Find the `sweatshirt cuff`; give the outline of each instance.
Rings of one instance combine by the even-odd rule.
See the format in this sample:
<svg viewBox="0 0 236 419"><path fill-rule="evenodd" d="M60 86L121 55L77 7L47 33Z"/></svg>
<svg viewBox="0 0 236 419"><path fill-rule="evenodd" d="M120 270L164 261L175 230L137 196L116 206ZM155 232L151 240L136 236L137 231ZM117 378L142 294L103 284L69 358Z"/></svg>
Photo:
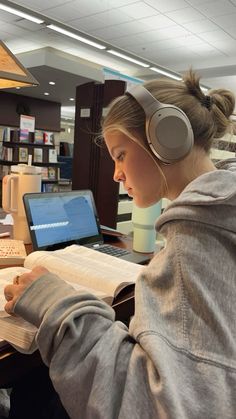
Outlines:
<svg viewBox="0 0 236 419"><path fill-rule="evenodd" d="M39 327L42 321L45 314L52 305L68 296L76 294L73 287L57 277L56 275L49 273L42 276L33 282L25 291L20 297L17 301L14 307L14 313L22 317L29 322L33 324L37 327Z"/></svg>

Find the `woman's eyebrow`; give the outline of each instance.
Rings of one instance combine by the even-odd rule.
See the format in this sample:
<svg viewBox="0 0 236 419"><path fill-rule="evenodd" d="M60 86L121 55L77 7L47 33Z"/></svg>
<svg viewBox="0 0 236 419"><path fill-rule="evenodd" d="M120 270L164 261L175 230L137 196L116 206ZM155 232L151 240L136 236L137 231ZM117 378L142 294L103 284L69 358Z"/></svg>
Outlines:
<svg viewBox="0 0 236 419"><path fill-rule="evenodd" d="M117 148L118 149L122 146L118 145L116 145L112 147L110 152L113 157Z"/></svg>

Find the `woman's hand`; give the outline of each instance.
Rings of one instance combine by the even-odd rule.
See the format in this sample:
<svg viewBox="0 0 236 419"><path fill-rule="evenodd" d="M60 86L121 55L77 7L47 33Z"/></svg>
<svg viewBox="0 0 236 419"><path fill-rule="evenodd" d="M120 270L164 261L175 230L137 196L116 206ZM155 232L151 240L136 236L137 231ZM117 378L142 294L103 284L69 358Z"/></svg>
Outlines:
<svg viewBox="0 0 236 419"><path fill-rule="evenodd" d="M33 281L37 280L39 278L43 275L48 273L49 271L45 268L41 266L36 266L38 267L33 268L31 272L22 274L23 275L17 275L13 280L13 285L7 285L4 290L4 294L7 301L6 305L5 306L5 310L8 314L12 314L14 306L18 298L23 294L27 287L31 285Z"/></svg>

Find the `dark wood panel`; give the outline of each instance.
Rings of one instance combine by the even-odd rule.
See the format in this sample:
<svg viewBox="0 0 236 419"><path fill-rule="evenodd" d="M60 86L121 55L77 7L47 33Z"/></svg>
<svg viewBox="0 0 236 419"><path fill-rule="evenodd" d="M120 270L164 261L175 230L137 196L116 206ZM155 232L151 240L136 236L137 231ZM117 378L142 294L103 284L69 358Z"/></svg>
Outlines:
<svg viewBox="0 0 236 419"><path fill-rule="evenodd" d="M96 138L100 131L100 123L102 115L102 110L107 107L111 100L118 96L123 94L125 89L125 81L109 80L102 84L97 84L93 82L78 86L76 90L76 110L75 123L74 152L72 182L72 189L92 189L101 223L110 227L116 228L116 219L118 206L119 184L113 181L113 176L114 166L106 147L99 147L95 142ZM89 115L83 118L82 114L86 109Z"/></svg>
<svg viewBox="0 0 236 419"><path fill-rule="evenodd" d="M0 125L4 126L15 127L19 127L20 121L20 114L25 114L35 116L35 128L48 131L53 131L60 132L60 110L61 106L60 103L53 102L29 97L10 93L1 91L0 94Z"/></svg>

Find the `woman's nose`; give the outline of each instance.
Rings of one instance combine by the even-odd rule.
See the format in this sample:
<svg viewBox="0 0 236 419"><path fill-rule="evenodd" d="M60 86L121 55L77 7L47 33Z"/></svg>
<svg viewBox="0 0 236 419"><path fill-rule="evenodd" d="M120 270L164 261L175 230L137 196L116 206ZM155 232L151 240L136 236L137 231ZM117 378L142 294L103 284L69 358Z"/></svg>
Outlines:
<svg viewBox="0 0 236 419"><path fill-rule="evenodd" d="M124 175L122 171L122 170L116 168L114 171L113 180L116 182L122 182L124 179Z"/></svg>

